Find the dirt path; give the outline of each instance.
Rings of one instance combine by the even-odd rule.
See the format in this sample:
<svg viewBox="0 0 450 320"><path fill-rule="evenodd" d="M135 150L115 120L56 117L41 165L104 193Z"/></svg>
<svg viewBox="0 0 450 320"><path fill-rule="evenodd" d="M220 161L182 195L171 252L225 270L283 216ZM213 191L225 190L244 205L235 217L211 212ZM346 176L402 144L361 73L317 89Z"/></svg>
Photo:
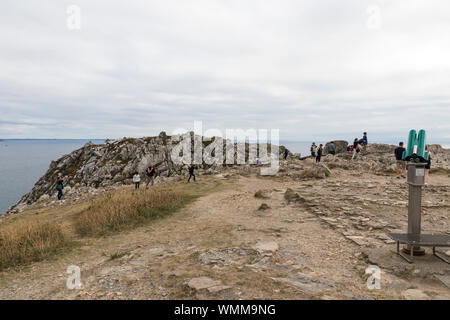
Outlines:
<svg viewBox="0 0 450 320"><path fill-rule="evenodd" d="M417 293L417 287L429 298L450 298L448 287L439 281L424 281L426 277L414 277L414 271L406 277L383 268L382 290L369 290L366 285L365 270L370 263L366 249L381 248L392 256L393 245L381 237L388 229L403 228L404 222L391 211L403 212L402 203L387 210L383 208L383 196L399 190L400 182L368 174L356 177L346 172L334 172L333 177L322 180L299 181L265 178L255 176L241 177L235 182L223 182L232 187L205 196L173 215L137 229L101 239L94 239L55 260L36 263L19 271L9 271L0 277L0 299L193 299L197 298L260 299L353 299L404 298ZM81 268L82 290L69 290L66 286L66 270L71 264ZM425 228L438 224L445 228L440 221L448 218L448 212L437 211L431 206L426 209ZM302 196L289 204L284 197L287 187ZM425 198L432 203L440 201L438 195L447 196L447 189L431 198ZM254 193L261 189L265 198L256 198ZM438 265L444 275L449 275L449 269ZM367 239L367 245L358 243L358 239ZM363 185L368 186L366 192L358 192ZM438 181L437 189L449 179ZM270 208L258 210L263 202Z"/></svg>

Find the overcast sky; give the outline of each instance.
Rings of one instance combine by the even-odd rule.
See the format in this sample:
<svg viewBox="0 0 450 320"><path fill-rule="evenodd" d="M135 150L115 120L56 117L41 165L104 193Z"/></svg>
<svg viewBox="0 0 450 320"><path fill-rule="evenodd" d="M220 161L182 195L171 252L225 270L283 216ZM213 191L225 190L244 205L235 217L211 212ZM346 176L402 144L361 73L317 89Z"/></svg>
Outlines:
<svg viewBox="0 0 450 320"><path fill-rule="evenodd" d="M371 141L406 139L409 129L426 128L430 142L450 141L450 0L370 0L309 0L158 0L126 1L94 0L48 1L0 0L0 138L111 138L155 135L164 130L170 133L177 128L192 128L194 120L203 122L204 129L215 128L280 128L281 139L309 141L342 138L350 140L368 130ZM76 12L67 10L71 4L80 8L80 29L76 29Z"/></svg>

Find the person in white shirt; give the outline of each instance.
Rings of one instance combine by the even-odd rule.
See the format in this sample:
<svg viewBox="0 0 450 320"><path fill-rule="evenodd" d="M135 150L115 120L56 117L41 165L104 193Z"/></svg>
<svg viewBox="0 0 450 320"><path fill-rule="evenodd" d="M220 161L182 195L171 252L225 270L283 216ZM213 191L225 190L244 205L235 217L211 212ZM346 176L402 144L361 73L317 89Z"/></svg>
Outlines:
<svg viewBox="0 0 450 320"><path fill-rule="evenodd" d="M140 185L140 183L141 179L139 174L137 173L139 172L135 172L135 173L133 177L133 181L135 184L135 189L139 189Z"/></svg>

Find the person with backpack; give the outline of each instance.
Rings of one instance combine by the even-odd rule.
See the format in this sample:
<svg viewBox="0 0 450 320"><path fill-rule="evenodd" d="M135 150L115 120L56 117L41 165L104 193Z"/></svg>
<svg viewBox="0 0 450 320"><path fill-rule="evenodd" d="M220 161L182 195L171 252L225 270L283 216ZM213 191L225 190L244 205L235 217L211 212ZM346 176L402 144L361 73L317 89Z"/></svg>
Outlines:
<svg viewBox="0 0 450 320"><path fill-rule="evenodd" d="M187 182L189 183L191 178L192 176L194 180L195 183L196 181L196 177L194 171L195 170L197 169L195 165L191 165L188 170L189 170L189 177Z"/></svg>
<svg viewBox="0 0 450 320"><path fill-rule="evenodd" d="M138 190L140 187L140 183L141 179L139 174L140 173L136 172L135 173L133 176L133 181L135 185L135 190Z"/></svg>
<svg viewBox="0 0 450 320"><path fill-rule="evenodd" d="M316 150L316 163L320 163L322 154L323 154L323 144L320 144L318 148Z"/></svg>
<svg viewBox="0 0 450 320"><path fill-rule="evenodd" d="M64 180L65 179L60 176L58 176L56 184L56 189L58 192L58 196L57 194L58 200L62 200L61 199L63 195L64 181Z"/></svg>
<svg viewBox="0 0 450 320"><path fill-rule="evenodd" d="M353 150L352 161L355 158L356 154L360 152L360 147L358 138L355 138L354 141L353 146Z"/></svg>
<svg viewBox="0 0 450 320"><path fill-rule="evenodd" d="M151 181L151 183L152 187L154 185L155 171L154 164L152 163L151 162L146 170L147 181L146 184L146 188L147 190L149 185Z"/></svg>
<svg viewBox="0 0 450 320"><path fill-rule="evenodd" d="M285 149L284 154L284 160L286 160L288 156L289 152L289 150L287 149Z"/></svg>
<svg viewBox="0 0 450 320"><path fill-rule="evenodd" d="M313 142L310 149L311 155L311 157L315 158L316 156L316 151L317 147L315 143L316 142Z"/></svg>
<svg viewBox="0 0 450 320"><path fill-rule="evenodd" d="M358 141L361 146L364 146L368 144L368 141L367 132L364 132L363 135L363 137Z"/></svg>
<svg viewBox="0 0 450 320"><path fill-rule="evenodd" d="M403 155L406 150L403 146L404 146L404 142L400 142L398 147L394 150L394 154L396 159L396 171L397 177L398 179L407 177L406 176L406 163L403 159Z"/></svg>
<svg viewBox="0 0 450 320"><path fill-rule="evenodd" d="M361 145L363 150L361 150L365 153L368 143L368 141L367 132L364 132L363 135L362 139L361 139L358 141L360 145Z"/></svg>

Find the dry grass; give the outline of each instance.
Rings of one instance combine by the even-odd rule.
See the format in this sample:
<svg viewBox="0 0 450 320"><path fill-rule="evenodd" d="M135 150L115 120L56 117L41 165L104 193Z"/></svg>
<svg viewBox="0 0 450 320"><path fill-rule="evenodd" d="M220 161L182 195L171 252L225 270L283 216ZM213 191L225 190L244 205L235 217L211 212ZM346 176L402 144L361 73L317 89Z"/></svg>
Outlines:
<svg viewBox="0 0 450 320"><path fill-rule="evenodd" d="M450 175L450 169L441 168L437 167L439 168L431 168L430 171L431 174Z"/></svg>
<svg viewBox="0 0 450 320"><path fill-rule="evenodd" d="M53 254L59 249L68 243L63 233L61 228L58 224L50 222L31 222L26 223L18 222L9 225L5 227L0 228L0 270L9 267L41 260Z"/></svg>
<svg viewBox="0 0 450 320"><path fill-rule="evenodd" d="M104 235L111 232L116 232L134 226L141 224L149 220L165 216L177 210L186 204L192 197L186 194L168 190L152 189L132 193L128 192L118 191L101 196L94 200L88 208L77 216L74 223L76 232L82 236L93 236Z"/></svg>

